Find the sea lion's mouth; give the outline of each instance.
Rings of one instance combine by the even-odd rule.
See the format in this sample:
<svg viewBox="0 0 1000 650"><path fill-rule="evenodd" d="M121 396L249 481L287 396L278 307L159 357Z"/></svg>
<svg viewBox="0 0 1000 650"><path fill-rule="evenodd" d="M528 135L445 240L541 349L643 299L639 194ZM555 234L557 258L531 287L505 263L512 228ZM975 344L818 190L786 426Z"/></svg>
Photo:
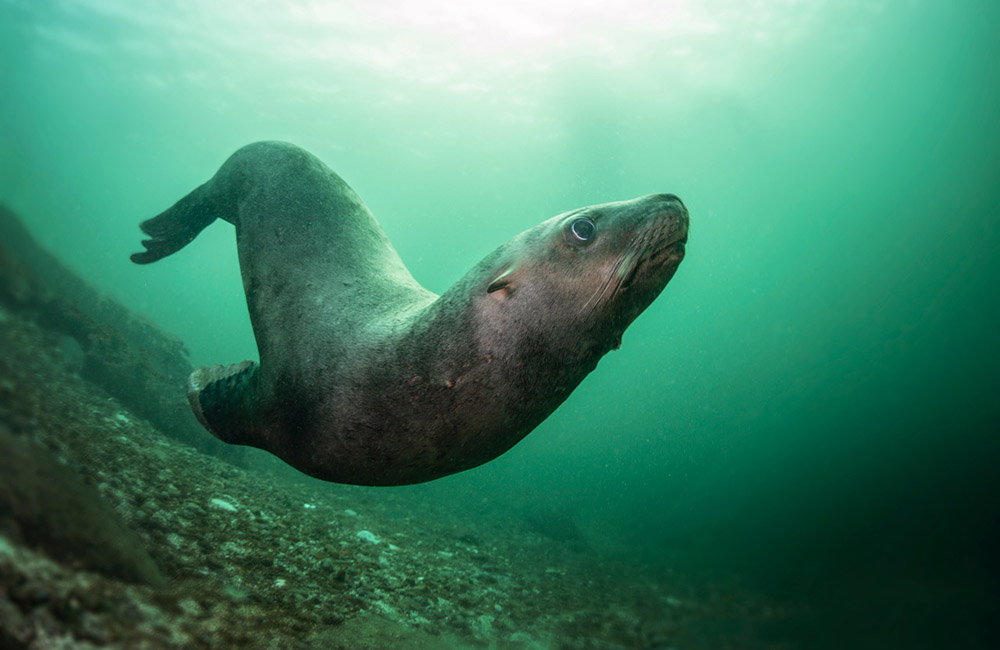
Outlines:
<svg viewBox="0 0 1000 650"><path fill-rule="evenodd" d="M670 279L683 258L688 235L686 213L669 212L654 217L652 225L639 231L627 243L604 280L582 307L581 312L592 312L602 304L631 291L638 285L652 287L654 298Z"/></svg>
<svg viewBox="0 0 1000 650"><path fill-rule="evenodd" d="M686 222L679 222L674 214L657 218L655 226L643 232L631 242L623 257L632 257L615 293L627 291L636 283L637 279L645 275L647 270L659 269L666 266L667 280L672 276L673 271L684 257L688 234Z"/></svg>

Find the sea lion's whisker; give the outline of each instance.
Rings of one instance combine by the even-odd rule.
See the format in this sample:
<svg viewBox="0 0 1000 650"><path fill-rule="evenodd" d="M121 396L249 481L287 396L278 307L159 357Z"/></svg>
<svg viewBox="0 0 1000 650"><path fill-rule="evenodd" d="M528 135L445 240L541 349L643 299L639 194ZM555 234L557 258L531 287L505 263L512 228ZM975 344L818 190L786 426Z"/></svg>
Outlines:
<svg viewBox="0 0 1000 650"><path fill-rule="evenodd" d="M648 234L644 232L639 232L628 242L603 281L595 290L591 296L581 308L578 313L591 312L595 310L597 306L604 302L607 295L614 295L620 291L624 280L634 268L641 251L643 242ZM615 288L609 292L613 284Z"/></svg>

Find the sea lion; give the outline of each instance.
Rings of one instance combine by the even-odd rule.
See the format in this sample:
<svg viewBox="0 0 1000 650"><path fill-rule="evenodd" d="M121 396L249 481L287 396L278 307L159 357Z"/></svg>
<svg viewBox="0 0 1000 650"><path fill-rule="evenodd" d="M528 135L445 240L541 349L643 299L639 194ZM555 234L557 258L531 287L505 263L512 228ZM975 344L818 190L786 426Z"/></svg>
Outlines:
<svg viewBox="0 0 1000 650"><path fill-rule="evenodd" d="M161 214L141 224L146 251L130 257L138 265L153 262L179 250L218 217L235 225L242 276L260 361L195 369L188 382L189 401L200 422L220 440L268 450L304 473L327 481L365 485L397 485L423 482L481 465L507 451L556 409L608 351L619 347L622 333L664 288L684 256L689 213L677 196L661 194L578 209L555 216L522 233L491 253L440 297L415 281L361 199L337 174L310 153L286 142L260 142L241 148L206 182Z"/></svg>

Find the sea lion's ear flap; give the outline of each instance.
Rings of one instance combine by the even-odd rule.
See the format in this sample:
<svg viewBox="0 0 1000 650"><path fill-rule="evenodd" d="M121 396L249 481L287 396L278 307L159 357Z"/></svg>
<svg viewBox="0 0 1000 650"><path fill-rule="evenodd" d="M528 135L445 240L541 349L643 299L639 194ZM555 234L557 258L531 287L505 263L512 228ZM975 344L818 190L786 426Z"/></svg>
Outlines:
<svg viewBox="0 0 1000 650"><path fill-rule="evenodd" d="M490 284L487 289L487 293L493 293L498 291L505 290L509 293L514 289L511 285L513 278L513 272L515 267L511 266L496 277Z"/></svg>

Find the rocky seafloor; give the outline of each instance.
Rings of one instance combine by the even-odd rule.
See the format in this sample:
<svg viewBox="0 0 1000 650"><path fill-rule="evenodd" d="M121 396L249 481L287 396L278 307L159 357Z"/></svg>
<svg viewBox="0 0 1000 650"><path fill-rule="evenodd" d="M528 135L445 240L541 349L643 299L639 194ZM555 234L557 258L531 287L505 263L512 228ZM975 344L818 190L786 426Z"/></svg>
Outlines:
<svg viewBox="0 0 1000 650"><path fill-rule="evenodd" d="M468 513L391 490L343 486L296 478L279 467L261 469L237 455L226 460L188 424L194 420L169 393L186 363L173 341L99 298L60 299L62 278L39 275L24 257L31 244L22 242L17 249L0 247L0 491L0 648L416 648L606 649L784 648L761 640L758 628L787 619L790 609L734 586L693 579L662 565L652 567L581 541L578 531L546 528L545 515L519 522ZM151 368L142 347L159 349L170 363ZM36 266L50 272L55 262L42 256ZM143 394L158 402L146 409Z"/></svg>
<svg viewBox="0 0 1000 650"><path fill-rule="evenodd" d="M389 648L726 648L759 647L758 640L743 638L735 621L757 621L783 617L782 608L732 588L695 583L617 560L602 560L586 547L523 530L511 530L501 521L473 521L393 497L391 492L312 483L295 484L280 477L242 469L168 438L106 393L67 370L56 336L5 312L0 318L0 439L9 451L13 439L52 459L51 467L34 473L42 486L72 478L71 492L37 505L34 516L50 522L6 521L0 541L0 648ZM87 513L104 521L77 522L86 490L92 490L135 534L131 544L112 524L115 515ZM62 527L60 539L32 543L32 528ZM725 634L710 631L716 621L725 623ZM97 544L88 553L72 554L89 543ZM143 564L146 551L156 567Z"/></svg>

